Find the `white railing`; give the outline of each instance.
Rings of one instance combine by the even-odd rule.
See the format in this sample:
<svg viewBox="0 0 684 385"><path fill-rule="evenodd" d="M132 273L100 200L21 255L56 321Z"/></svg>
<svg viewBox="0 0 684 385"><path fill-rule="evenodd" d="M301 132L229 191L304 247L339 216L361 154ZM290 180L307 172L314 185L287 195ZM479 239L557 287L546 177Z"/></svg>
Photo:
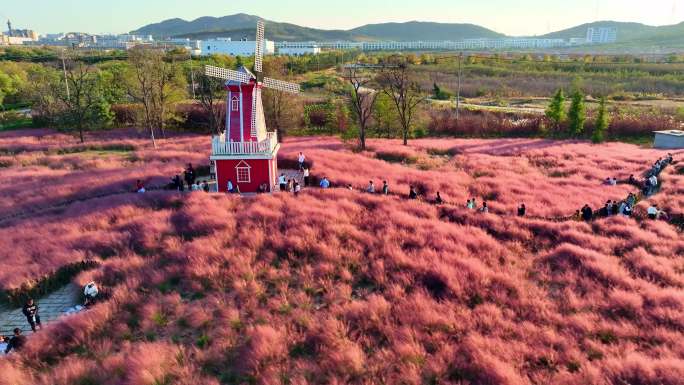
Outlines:
<svg viewBox="0 0 684 385"><path fill-rule="evenodd" d="M238 155L265 154L269 154L273 152L278 144L277 139L277 134L274 132L267 133L267 138L261 141L245 142L226 142L225 134L218 136L214 136L212 139L212 155Z"/></svg>

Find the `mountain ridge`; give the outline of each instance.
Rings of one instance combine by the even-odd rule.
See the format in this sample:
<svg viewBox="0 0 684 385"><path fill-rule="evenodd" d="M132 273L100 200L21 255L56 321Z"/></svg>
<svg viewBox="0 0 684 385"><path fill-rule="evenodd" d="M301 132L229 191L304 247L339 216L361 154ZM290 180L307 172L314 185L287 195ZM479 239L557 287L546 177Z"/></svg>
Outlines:
<svg viewBox="0 0 684 385"><path fill-rule="evenodd" d="M391 40L398 41L421 40L425 41L470 39L475 38L503 38L512 37L478 25L467 23L446 23L415 21L368 24L347 30L329 30L306 27L290 23L272 21L253 15L240 13L219 17L204 16L190 21L174 18L155 23L149 24L131 32L136 34L151 35L158 37L189 38L202 40L218 37L229 37L235 39L252 39L255 33L255 25L257 21L264 21L266 25L266 38L275 41L336 41L341 40L356 41ZM584 38L588 27L618 27L618 43L626 43L657 44L659 39L669 44L684 38L684 22L677 24L661 26L654 26L633 22L622 22L605 20L582 24L535 37L542 38Z"/></svg>

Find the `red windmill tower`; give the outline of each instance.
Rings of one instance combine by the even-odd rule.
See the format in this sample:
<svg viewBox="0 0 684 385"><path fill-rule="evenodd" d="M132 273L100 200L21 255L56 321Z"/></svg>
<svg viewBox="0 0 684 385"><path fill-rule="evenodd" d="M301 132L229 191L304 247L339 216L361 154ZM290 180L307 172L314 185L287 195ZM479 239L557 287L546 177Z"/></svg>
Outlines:
<svg viewBox="0 0 684 385"><path fill-rule="evenodd" d="M221 135L212 137L212 153L210 158L214 163L219 192L225 192L229 181L242 192L250 193L257 192L260 186L267 185L267 191L272 192L276 184L278 171L277 162L277 154L280 148L276 132L267 132L261 96L262 87L298 94L300 90L299 85L265 77L262 73L264 38L264 24L259 20L257 27L254 73L243 67L236 71L212 66L205 66L205 75L226 80L225 86L227 91L226 114L226 131Z"/></svg>

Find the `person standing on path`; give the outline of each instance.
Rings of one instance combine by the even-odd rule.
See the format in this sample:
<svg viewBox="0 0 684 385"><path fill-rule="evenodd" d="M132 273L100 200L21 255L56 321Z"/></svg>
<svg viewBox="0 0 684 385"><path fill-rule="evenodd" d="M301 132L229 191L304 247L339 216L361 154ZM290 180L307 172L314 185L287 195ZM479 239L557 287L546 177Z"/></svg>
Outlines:
<svg viewBox="0 0 684 385"><path fill-rule="evenodd" d="M306 159L306 156L302 153L304 152L300 152L298 156L299 169L301 172L304 168L304 164Z"/></svg>
<svg viewBox="0 0 684 385"><path fill-rule="evenodd" d="M278 177L279 187L281 192L285 192L287 188L287 180L285 176L285 174L281 174L279 178Z"/></svg>
<svg viewBox="0 0 684 385"><path fill-rule="evenodd" d="M22 309L22 313L26 316L28 322L33 332L36 332L36 326L42 329L39 313L38 315L38 307L35 303L33 299L29 298L27 302Z"/></svg>
<svg viewBox="0 0 684 385"><path fill-rule="evenodd" d="M309 177L310 179L310 172L308 167L304 167L303 172L303 179L304 187L308 187L310 184Z"/></svg>

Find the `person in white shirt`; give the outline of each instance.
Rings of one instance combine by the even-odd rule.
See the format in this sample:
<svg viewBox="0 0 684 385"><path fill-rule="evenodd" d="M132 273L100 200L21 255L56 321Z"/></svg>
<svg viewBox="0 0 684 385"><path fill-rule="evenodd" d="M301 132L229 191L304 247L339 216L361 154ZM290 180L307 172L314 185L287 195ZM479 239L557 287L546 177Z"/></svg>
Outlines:
<svg viewBox="0 0 684 385"><path fill-rule="evenodd" d="M300 152L298 156L299 169L302 170L304 169L304 163L306 159L305 155L301 152Z"/></svg>
<svg viewBox="0 0 684 385"><path fill-rule="evenodd" d="M197 191L201 188L199 186L196 182L191 185L191 191Z"/></svg>
<svg viewBox="0 0 684 385"><path fill-rule="evenodd" d="M303 173L304 183L304 187L310 186L309 185L310 172L308 167L304 167Z"/></svg>
<svg viewBox="0 0 684 385"><path fill-rule="evenodd" d="M649 207L648 206L647 213L649 218L652 219L656 219L658 215L659 209L658 211L657 205L654 204Z"/></svg>
<svg viewBox="0 0 684 385"><path fill-rule="evenodd" d="M294 195L297 196L298 196L301 191L301 185L297 182L295 182L294 185Z"/></svg>
<svg viewBox="0 0 684 385"><path fill-rule="evenodd" d="M369 193L375 193L375 189L373 181L370 181L366 191Z"/></svg>
<svg viewBox="0 0 684 385"><path fill-rule="evenodd" d="M92 304L97 296L99 292L98 288L95 282L91 281L85 286L84 290L85 302L84 304L86 307Z"/></svg>

